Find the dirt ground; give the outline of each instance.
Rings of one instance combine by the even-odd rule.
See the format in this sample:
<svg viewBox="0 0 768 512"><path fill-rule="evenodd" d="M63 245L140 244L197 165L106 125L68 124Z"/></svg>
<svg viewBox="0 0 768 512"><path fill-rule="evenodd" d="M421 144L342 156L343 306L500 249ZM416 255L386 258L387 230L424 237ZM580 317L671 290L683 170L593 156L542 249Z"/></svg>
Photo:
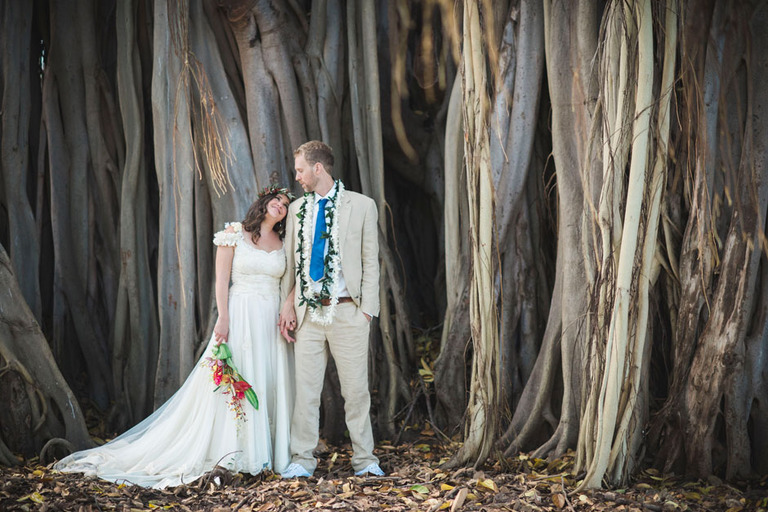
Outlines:
<svg viewBox="0 0 768 512"><path fill-rule="evenodd" d="M0 511L110 511L129 512L153 510L203 511L297 511L311 510L354 511L379 510L400 511L558 511L608 510L629 511L768 511L768 477L748 483L728 484L712 477L709 481L687 481L651 470L642 472L630 488L574 493L577 479L571 474L572 456L550 461L520 456L514 460L487 465L478 471L472 469L446 470L440 468L457 446L441 444L428 428L411 443L394 446L382 442L376 449L387 477L354 477L349 461L350 446L330 447L319 454L320 462L314 476L308 479L285 480L269 472L255 476L229 473L219 468L191 484L160 491L129 485L117 485L76 475L58 473L33 461L13 468L0 468Z"/></svg>

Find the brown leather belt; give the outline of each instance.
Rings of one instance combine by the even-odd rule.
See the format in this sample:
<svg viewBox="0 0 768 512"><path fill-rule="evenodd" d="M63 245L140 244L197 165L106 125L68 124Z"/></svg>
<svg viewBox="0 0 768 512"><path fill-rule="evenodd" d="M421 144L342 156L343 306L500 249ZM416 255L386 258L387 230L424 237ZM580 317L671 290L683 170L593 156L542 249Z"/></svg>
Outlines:
<svg viewBox="0 0 768 512"><path fill-rule="evenodd" d="M338 303L354 302L352 301L354 300L350 297L338 297ZM322 306L330 306L331 302L331 299L327 298L325 299L321 299L320 303L321 303Z"/></svg>

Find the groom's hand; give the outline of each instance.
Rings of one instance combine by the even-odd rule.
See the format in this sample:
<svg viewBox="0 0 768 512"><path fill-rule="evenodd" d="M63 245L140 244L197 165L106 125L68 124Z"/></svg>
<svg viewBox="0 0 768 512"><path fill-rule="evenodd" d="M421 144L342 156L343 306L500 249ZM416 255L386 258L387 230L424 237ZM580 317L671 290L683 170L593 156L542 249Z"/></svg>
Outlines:
<svg viewBox="0 0 768 512"><path fill-rule="evenodd" d="M287 341L291 343L295 342L295 338L290 335L296 328L297 320L294 308L292 302L286 301L281 311L278 324L281 334Z"/></svg>

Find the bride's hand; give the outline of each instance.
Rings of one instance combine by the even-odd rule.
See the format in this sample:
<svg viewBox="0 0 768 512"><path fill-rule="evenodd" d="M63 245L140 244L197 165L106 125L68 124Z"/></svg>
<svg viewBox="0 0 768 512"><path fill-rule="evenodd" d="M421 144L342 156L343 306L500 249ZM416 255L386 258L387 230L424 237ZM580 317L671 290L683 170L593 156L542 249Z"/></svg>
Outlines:
<svg viewBox="0 0 768 512"><path fill-rule="evenodd" d="M226 343L227 341L229 329L229 321L228 317L224 317L220 315L218 318L214 328L214 332L215 340L217 344Z"/></svg>

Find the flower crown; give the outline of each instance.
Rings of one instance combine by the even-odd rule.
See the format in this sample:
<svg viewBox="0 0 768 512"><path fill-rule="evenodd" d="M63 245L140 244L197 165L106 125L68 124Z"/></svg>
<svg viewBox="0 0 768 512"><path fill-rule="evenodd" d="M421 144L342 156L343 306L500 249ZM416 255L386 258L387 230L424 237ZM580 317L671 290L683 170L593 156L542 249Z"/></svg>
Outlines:
<svg viewBox="0 0 768 512"><path fill-rule="evenodd" d="M281 194L287 196L291 201L295 199L295 197L288 189L284 187L280 187L276 184L272 184L262 189L258 194L258 198L261 198L265 196L274 194L276 195Z"/></svg>

